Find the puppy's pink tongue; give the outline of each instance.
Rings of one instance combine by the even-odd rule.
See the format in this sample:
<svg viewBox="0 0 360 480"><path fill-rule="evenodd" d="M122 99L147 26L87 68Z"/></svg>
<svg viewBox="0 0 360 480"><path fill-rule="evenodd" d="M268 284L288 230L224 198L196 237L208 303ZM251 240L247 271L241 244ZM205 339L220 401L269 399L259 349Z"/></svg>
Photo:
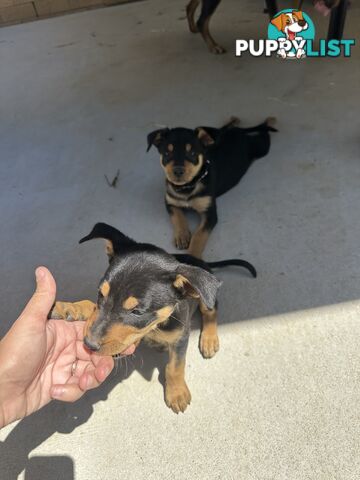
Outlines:
<svg viewBox="0 0 360 480"><path fill-rule="evenodd" d="M315 6L314 4L315 9L323 15L326 16L330 13L330 9L327 7L323 1L324 0L315 0Z"/></svg>
<svg viewBox="0 0 360 480"><path fill-rule="evenodd" d="M121 353L121 355L125 355L124 356L133 354L136 348L135 344L134 344L130 346L127 349Z"/></svg>

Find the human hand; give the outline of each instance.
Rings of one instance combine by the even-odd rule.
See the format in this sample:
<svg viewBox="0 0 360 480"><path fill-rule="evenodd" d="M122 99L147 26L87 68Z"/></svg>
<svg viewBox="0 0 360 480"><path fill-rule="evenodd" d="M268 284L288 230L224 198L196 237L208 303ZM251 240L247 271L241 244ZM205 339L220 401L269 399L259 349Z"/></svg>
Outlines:
<svg viewBox="0 0 360 480"><path fill-rule="evenodd" d="M83 322L67 322L63 320L47 319L48 314L55 301L56 291L56 283L50 272L44 267L39 267L36 271L37 289L25 308L6 335L0 342L0 428L5 425L30 414L41 408L53 399L71 402L78 400L87 390L97 387L104 381L113 368L114 364L112 357L101 357L88 351L83 344Z"/></svg>

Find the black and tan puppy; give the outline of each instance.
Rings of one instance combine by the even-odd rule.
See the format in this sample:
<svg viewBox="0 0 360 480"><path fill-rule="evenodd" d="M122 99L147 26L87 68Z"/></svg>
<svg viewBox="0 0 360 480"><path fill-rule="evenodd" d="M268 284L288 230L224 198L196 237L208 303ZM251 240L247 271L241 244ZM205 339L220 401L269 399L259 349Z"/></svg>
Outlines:
<svg viewBox="0 0 360 480"><path fill-rule="evenodd" d="M230 260L209 264L188 255L171 255L153 245L135 242L111 226L100 223L95 225L91 233L82 239L79 243L96 238L106 238L109 266L100 282L97 303L86 300L74 303L56 302L51 317L71 320L85 320L84 342L88 348L102 355L132 354L143 338L151 343L169 349L169 358L165 374L165 402L176 413L185 410L191 399L190 392L185 381L185 359L193 314L199 306L202 316L202 330L200 340L200 351L206 359L212 357L219 349L217 330L216 296L220 283L211 272L211 267L237 265L247 268L254 277L257 273L252 265L242 260Z"/></svg>
<svg viewBox="0 0 360 480"><path fill-rule="evenodd" d="M270 146L270 131L277 131L270 125L275 120L269 118L263 123L257 126L249 128L240 128L233 125L237 119L233 119L221 128L199 127L194 130L186 128L165 128L151 132L148 136L148 151L152 145L156 146L160 154L160 160L166 176L166 188L165 203L173 225L175 246L180 249L189 248L189 253L196 257L201 258L207 240L211 231L217 223L217 217L216 198L229 190L238 183L254 160L264 156L268 153ZM192 236L184 213L185 209L193 209L201 215L201 224Z"/></svg>

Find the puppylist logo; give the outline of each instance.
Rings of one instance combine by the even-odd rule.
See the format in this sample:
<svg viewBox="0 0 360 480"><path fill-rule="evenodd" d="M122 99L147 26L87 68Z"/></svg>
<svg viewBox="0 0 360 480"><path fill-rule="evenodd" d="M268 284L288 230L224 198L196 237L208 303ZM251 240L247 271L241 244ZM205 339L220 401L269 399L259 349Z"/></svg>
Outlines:
<svg viewBox="0 0 360 480"><path fill-rule="evenodd" d="M351 49L355 44L355 39L331 40L319 39L319 49L316 49L314 44L315 36L315 29L314 24L310 17L304 12L292 9L286 9L281 11L273 17L268 26L268 39L252 40L236 40L236 56L241 56L246 52L255 57L264 56L269 57L275 55L283 59L300 59L308 57L337 57L342 56L347 57L351 57Z"/></svg>
<svg viewBox="0 0 360 480"><path fill-rule="evenodd" d="M276 54L282 58L304 58L306 55L307 46L305 41L309 40L313 42L315 38L315 28L313 22L307 14L301 11L291 10L287 11L282 11L271 20L268 27L268 39L277 41L279 47Z"/></svg>

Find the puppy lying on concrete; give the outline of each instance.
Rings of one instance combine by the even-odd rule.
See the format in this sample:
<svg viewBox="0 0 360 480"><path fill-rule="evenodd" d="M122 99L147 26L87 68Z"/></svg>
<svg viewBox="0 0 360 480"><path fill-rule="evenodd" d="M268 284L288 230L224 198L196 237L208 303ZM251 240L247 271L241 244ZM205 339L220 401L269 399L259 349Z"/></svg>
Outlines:
<svg viewBox="0 0 360 480"><path fill-rule="evenodd" d="M165 204L173 225L175 245L178 249L189 249L189 253L196 257L201 258L204 249L208 238L217 221L217 213L216 198L228 191L237 184L249 168L253 161L266 155L270 147L270 132L278 131L271 125L275 122L274 118L269 118L259 125L249 128L240 128L236 126L238 119L234 117L221 128L205 127L199 127L194 130L187 128L165 128L153 131L147 136L148 150L155 144L160 154L160 161L166 176L166 187ZM192 236L183 211L191 209L199 213L201 217L201 222L199 227Z"/></svg>
<svg viewBox="0 0 360 480"><path fill-rule="evenodd" d="M205 358L211 358L219 349L219 341L217 333L217 318L216 297L220 283L211 272L211 268L229 265L236 265L244 267L255 277L257 273L251 264L243 260L229 260L205 264L207 263L188 255L171 255L154 245L136 242L109 225L101 223L95 225L91 233L82 239L80 243L96 238L106 238L109 267L100 281L97 303L86 300L73 303L57 302L50 314L51 318L59 318L69 320L84 320L84 343L91 350L101 355L131 355L143 339L154 345L168 349L169 358L165 374L165 402L175 413L184 412L191 400L191 395L185 380L185 360L191 325L191 318L198 307L202 316L202 330L200 338L200 350Z"/></svg>

